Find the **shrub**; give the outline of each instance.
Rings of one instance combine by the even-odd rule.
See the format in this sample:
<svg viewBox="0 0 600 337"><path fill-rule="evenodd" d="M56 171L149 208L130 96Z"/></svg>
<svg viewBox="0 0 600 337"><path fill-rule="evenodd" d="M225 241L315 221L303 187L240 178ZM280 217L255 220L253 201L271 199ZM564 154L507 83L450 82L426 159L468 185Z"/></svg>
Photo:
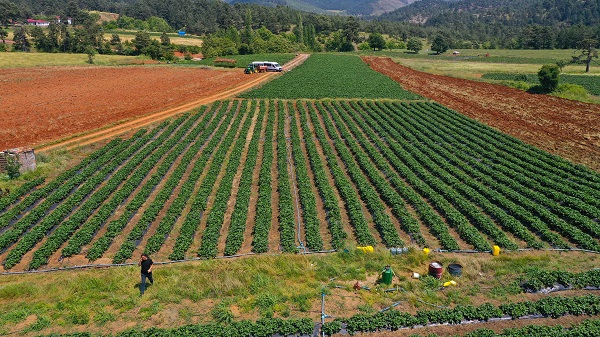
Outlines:
<svg viewBox="0 0 600 337"><path fill-rule="evenodd" d="M6 157L7 163L5 168L7 174L10 179L15 179L20 176L20 169L21 165L17 158L13 156L8 156Z"/></svg>
<svg viewBox="0 0 600 337"><path fill-rule="evenodd" d="M558 86L559 80L560 68L556 65L543 65L538 74L539 81L542 88L546 93L550 93L556 90Z"/></svg>
<svg viewBox="0 0 600 337"><path fill-rule="evenodd" d="M515 88L521 90L528 91L531 87L532 86L528 83L523 81L501 81L500 84L510 87Z"/></svg>
<svg viewBox="0 0 600 337"><path fill-rule="evenodd" d="M359 44L357 48L362 51L366 50L370 50L371 48L369 44L370 43L364 42L360 44Z"/></svg>
<svg viewBox="0 0 600 337"><path fill-rule="evenodd" d="M574 99L584 99L588 97L588 92L583 86L575 84L566 83L558 85L558 86L555 92L559 97Z"/></svg>

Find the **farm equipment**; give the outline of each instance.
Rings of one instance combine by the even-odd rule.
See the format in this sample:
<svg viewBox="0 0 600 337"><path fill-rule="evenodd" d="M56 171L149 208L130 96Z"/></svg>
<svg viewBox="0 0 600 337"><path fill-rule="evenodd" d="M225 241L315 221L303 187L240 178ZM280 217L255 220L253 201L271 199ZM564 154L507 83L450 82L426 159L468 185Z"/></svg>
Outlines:
<svg viewBox="0 0 600 337"><path fill-rule="evenodd" d="M267 70L267 66L262 64L262 63L253 62L247 66L244 72L245 74L249 74L262 72L266 72Z"/></svg>

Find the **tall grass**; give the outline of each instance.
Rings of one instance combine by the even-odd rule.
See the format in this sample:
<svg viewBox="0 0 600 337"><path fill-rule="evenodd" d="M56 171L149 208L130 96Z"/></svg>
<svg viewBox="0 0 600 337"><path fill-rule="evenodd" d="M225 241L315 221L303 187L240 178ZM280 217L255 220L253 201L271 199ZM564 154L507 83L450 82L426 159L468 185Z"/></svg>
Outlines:
<svg viewBox="0 0 600 337"><path fill-rule="evenodd" d="M559 268L577 272L591 269L598 265L600 256L575 253L555 253L535 252L502 254L498 258L487 254L469 255L449 255L432 253L427 257L417 248L403 255L393 256L386 250L377 248L375 254L367 254L349 247L348 251L334 254L305 256L297 255L260 256L237 259L200 261L169 265L156 265L154 273L155 284L148 288L142 298L139 294L139 270L137 266L22 275L0 275L0 331L10 331L17 326L26 326L31 335L50 332L70 332L74 329L93 332L110 333L121 331L135 323L147 328L155 324L157 317L165 320L162 327L173 327L193 323L209 323L216 316L223 320L254 319L261 317L309 317L316 321L319 319L321 292L327 293L327 314L342 317L350 316L360 311L378 310L398 301L406 302L407 310L428 307L422 300L436 305L475 304L489 300L501 303L522 298L511 287L512 281L532 266L540 268ZM439 261L445 266L451 263L463 264L463 274L456 288L438 292L440 281L427 278L422 281L409 277L414 271L426 276L430 261ZM385 265L390 265L397 276L391 286L376 284ZM356 281L372 290L356 292L351 288ZM395 287L401 287L405 291L391 292L383 291ZM445 272L441 282L453 279Z"/></svg>
<svg viewBox="0 0 600 337"><path fill-rule="evenodd" d="M0 68L15 68L36 67L59 66L92 66L87 63L89 57L85 54L50 53L42 53L4 52L0 52ZM98 54L94 58L95 65L121 65L128 64L136 60L142 60L146 57L139 57L115 55L102 55Z"/></svg>

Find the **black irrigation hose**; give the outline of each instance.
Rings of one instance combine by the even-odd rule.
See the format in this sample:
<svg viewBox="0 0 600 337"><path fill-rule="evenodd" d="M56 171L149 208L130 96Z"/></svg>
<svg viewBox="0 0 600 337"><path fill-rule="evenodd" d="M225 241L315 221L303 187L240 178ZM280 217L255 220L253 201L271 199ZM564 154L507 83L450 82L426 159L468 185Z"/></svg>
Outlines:
<svg viewBox="0 0 600 337"><path fill-rule="evenodd" d="M5 275L15 275L24 274L45 273L59 271L98 268L116 267L137 265L137 261L136 263L108 264L94 264L47 269L45 270L37 270L14 272L1 272L0 276ZM573 248L571 249L519 249L515 252L542 251L553 251L578 252L600 254L600 252L582 249ZM447 250L435 249L431 252L442 253L458 253L481 254L490 254L492 251L462 250ZM278 256L282 254L249 253L245 254L239 254L228 256L218 256L213 259L226 259L250 256ZM157 262L153 262L158 265L166 265L185 262L207 260L204 258L191 258L191 259ZM302 255L325 254L339 252L336 250L323 250L321 251L301 251L298 253ZM516 251L508 251L512 253Z"/></svg>
<svg viewBox="0 0 600 337"><path fill-rule="evenodd" d="M1 272L0 276L7 275L20 275L27 274L46 273L71 270L101 268L117 267L132 266L137 265L137 262L129 262L131 263L111 264L93 264L73 266L40 270L34 270L14 272ZM245 254L240 254L228 256L218 256L213 259L227 259L251 256L279 256L282 254L249 253ZM208 259L197 257L199 258L194 258L182 260L164 261L160 262L155 261L154 264L159 265L166 265L196 261L205 261ZM299 252L300 255L328 254L338 252L335 250L323 250L321 251L313 251Z"/></svg>

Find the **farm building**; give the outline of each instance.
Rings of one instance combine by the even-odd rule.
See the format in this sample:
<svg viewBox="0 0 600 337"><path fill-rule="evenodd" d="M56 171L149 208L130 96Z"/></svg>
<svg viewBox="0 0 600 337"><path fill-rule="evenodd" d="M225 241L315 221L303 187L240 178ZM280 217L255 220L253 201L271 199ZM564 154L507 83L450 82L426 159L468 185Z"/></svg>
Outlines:
<svg viewBox="0 0 600 337"><path fill-rule="evenodd" d="M22 148L18 148L8 149L0 152L0 171L4 171L7 164L7 156L16 157L21 165L20 172L32 171L36 169L36 161L34 151L32 148Z"/></svg>
<svg viewBox="0 0 600 337"><path fill-rule="evenodd" d="M50 23L50 22L43 20L31 19L27 19L27 23L28 25L44 27L48 27Z"/></svg>

